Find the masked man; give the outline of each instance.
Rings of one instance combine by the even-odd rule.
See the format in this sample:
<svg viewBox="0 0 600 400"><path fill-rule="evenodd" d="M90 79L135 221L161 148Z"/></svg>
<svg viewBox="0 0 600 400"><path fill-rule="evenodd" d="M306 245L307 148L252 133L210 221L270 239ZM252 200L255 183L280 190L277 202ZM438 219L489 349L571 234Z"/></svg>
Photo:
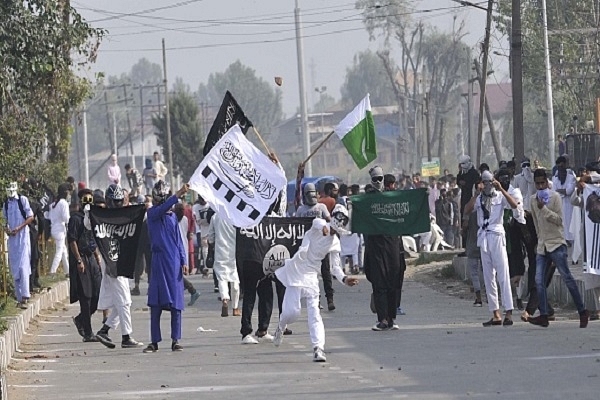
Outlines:
<svg viewBox="0 0 600 400"><path fill-rule="evenodd" d="M132 304L128 278L123 276L118 276L117 271L111 271L105 266L103 273L98 309L110 311L107 319L102 328L97 333L96 338L107 347L111 348L112 340L108 337L109 328L115 329L120 326L122 337L121 348L134 348L143 346L143 343L138 342L131 337L132 331L131 313L130 309ZM108 208L119 208L124 206L125 195L119 184L110 184L106 191L105 197Z"/></svg>
<svg viewBox="0 0 600 400"><path fill-rule="evenodd" d="M69 246L69 263L70 299L71 303L79 302L81 312L73 320L78 331L84 342L97 342L98 340L93 333L91 323L91 317L97 309L102 275L100 264L101 257L94 238L88 213L93 201L93 195L91 189L83 189L78 192L80 210L72 214L68 222L67 239ZM107 342L107 347L114 348L115 344Z"/></svg>
<svg viewBox="0 0 600 400"><path fill-rule="evenodd" d="M513 303L510 283L505 231L503 225L504 209L513 209L513 217L520 223L524 223L524 214L520 192L515 190L511 195L508 190L510 190L509 180L502 183L495 179L491 172L485 170L482 175L482 187L479 195L473 197L465 207L465 212L468 216L475 208L477 215L477 219L479 228L477 236L477 244L480 248L481 258L489 309L494 315L489 321L482 323L485 327L501 325L509 326L513 324L512 317ZM500 285L505 313L505 317L502 321L498 299L498 293L496 277Z"/></svg>
<svg viewBox="0 0 600 400"><path fill-rule="evenodd" d="M374 307L377 314L378 321L371 329L375 331L382 331L390 329L399 329L395 322L397 311L399 306L398 295L402 287L403 275L405 268L404 247L400 236L378 235L364 235L365 244L364 265L365 274L372 286ZM371 179L372 189L369 193L376 193L384 190L384 175L381 167L375 166L369 172Z"/></svg>
<svg viewBox="0 0 600 400"><path fill-rule="evenodd" d="M184 308L184 293L183 275L188 273L187 256L180 235L179 227L176 215L170 210L178 202L178 198L186 194L189 187L186 183L175 195L168 197L169 187L160 179L152 190L153 206L147 212L147 219L152 251L152 263L148 294L148 305L151 311L151 343L144 349L144 353L153 353L158 351L158 343L162 341L160 322L162 311L167 309L171 314L171 351L182 351L183 347L179 343L181 336L181 315Z"/></svg>
<svg viewBox="0 0 600 400"><path fill-rule="evenodd" d="M29 227L28 225L34 220L34 215L29 204L28 198L18 194L18 187L17 182L11 182L6 189L8 197L4 204L3 211L3 215L6 222L5 230L8 235L8 258L10 270L14 280L16 298L18 303L17 307L25 310L30 296L29 283L31 271L31 249Z"/></svg>
<svg viewBox="0 0 600 400"><path fill-rule="evenodd" d="M319 201L315 185L311 183L305 183L303 190L303 195L302 199L303 203L296 212L296 217L302 217L321 218L329 222L331 218L327 205ZM321 273L329 311L335 310L335 305L333 299L334 291L332 281L331 270L329 264L329 257L324 257L322 264Z"/></svg>
<svg viewBox="0 0 600 400"><path fill-rule="evenodd" d="M573 239L573 235L570 231L570 227L573 210L573 207L570 201L570 197L575 190L577 182L575 174L571 169L567 168L567 159L563 156L559 156L556 161L556 172L552 178L552 187L555 192L559 194L562 203L563 223L563 232L568 246L572 245Z"/></svg>
<svg viewBox="0 0 600 400"><path fill-rule="evenodd" d="M329 227L326 221L320 218L314 218L311 228L304 236L300 248L293 257L285 262L284 266L276 270L275 274L279 280L286 288L280 320L274 336L273 344L277 347L281 345L283 338L283 333L287 326L299 319L301 308L301 300L305 298L308 316L308 325L313 351L313 362L326 362L326 357L324 352L325 338L324 327L319 308L319 291L318 274L321 269L321 260L327 256L331 258L331 266L333 275L341 282L351 287L358 283L358 278L346 277L340 265L340 244L335 232L336 222L332 222L333 227Z"/></svg>

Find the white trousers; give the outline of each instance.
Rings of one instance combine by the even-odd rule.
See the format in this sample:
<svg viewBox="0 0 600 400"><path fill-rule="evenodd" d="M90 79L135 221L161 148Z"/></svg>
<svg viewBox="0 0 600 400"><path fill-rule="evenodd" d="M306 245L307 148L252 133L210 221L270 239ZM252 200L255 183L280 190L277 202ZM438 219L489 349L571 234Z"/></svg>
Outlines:
<svg viewBox="0 0 600 400"><path fill-rule="evenodd" d="M318 347L324 350L325 340L325 332L323 323L319 308L319 296L309 289L301 287L287 287L285 293L279 323L279 327L282 331L290 324L298 320L301 313L301 298L306 299L306 303L308 318L308 327L313 348Z"/></svg>
<svg viewBox="0 0 600 400"><path fill-rule="evenodd" d="M111 328L115 330L120 326L120 330L122 335L129 335L133 332L132 329L130 305L122 305L118 306L113 306L109 308L109 314L105 324Z"/></svg>
<svg viewBox="0 0 600 400"><path fill-rule="evenodd" d="M492 312L499 309L498 292L498 288L496 282L497 278L501 291L503 305L506 311L513 310L513 302L510 282L508 260L506 251L505 236L492 233L485 233L487 244L487 251L483 250L485 246L481 246L481 259L489 309Z"/></svg>
<svg viewBox="0 0 600 400"><path fill-rule="evenodd" d="M67 274L69 270L68 257L68 252L66 244L66 233L60 232L61 233L51 234L55 242L56 248L53 260L51 266L50 273L55 274L62 259L63 265L63 269Z"/></svg>
<svg viewBox="0 0 600 400"><path fill-rule="evenodd" d="M231 282L232 287L231 290L231 297L229 291L229 282L220 280L218 280L218 285L220 296L222 300L232 300L232 308L239 308L239 299L240 291L239 282Z"/></svg>

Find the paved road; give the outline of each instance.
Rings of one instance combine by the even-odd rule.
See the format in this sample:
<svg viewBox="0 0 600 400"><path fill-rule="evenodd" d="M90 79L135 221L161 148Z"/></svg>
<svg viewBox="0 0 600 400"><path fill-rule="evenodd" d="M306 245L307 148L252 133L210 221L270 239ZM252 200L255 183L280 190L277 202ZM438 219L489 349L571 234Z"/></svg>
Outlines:
<svg viewBox="0 0 600 400"><path fill-rule="evenodd" d="M326 348L328 363L313 363L305 313L278 350L270 343L241 345L239 317L220 318L220 304L212 290L212 281L194 275L191 280L202 291L199 301L184 312L184 353L171 353L167 344L157 354L143 354L141 350L121 349L108 350L98 343L82 343L71 322L79 307L67 305L54 311L46 311L30 329L13 361L8 377L9 399L187 399L192 398L215 399L355 399L378 398L439 399L489 398L506 399L525 398L538 399L600 399L600 324L592 322L587 329L579 329L577 320L561 319L544 330L519 321L512 327L483 328L480 323L490 317L487 309L473 308L471 302L436 292L416 282L406 281L403 303L408 315L398 318L400 331L374 332L369 329L376 320L368 308L369 286L363 279L357 288L348 288L336 283L336 312L323 312L327 338ZM149 313L143 310L145 297L134 297L134 337L147 342L149 326ZM163 318L163 335L169 332L166 314ZM93 322L98 329L101 319L97 315ZM216 332L199 332L199 327Z"/></svg>

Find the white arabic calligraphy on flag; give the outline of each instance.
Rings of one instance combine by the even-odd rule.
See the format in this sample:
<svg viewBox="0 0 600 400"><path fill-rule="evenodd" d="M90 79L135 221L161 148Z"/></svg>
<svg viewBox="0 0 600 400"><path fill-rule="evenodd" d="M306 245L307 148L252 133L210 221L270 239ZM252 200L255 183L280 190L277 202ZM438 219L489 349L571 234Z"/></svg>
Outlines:
<svg viewBox="0 0 600 400"><path fill-rule="evenodd" d="M223 136L205 157L189 180L190 187L200 195L215 208L215 212L234 226L242 228L253 226L259 223L286 183L285 173L259 150L244 136L240 127L236 124Z"/></svg>

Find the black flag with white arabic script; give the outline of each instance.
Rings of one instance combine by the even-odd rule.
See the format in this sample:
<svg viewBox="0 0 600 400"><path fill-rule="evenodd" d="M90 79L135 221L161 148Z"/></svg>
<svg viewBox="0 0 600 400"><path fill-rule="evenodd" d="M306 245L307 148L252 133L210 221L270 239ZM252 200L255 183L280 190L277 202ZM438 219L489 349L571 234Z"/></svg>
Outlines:
<svg viewBox="0 0 600 400"><path fill-rule="evenodd" d="M108 208L92 207L89 213L90 220L98 248L102 256L106 266L106 271L108 275L114 277L121 276L133 278L136 261L136 255L143 221L145 213L145 206L141 205L119 208Z"/></svg>
<svg viewBox="0 0 600 400"><path fill-rule="evenodd" d="M240 127L243 133L246 134L248 130L253 124L245 115L243 111L229 91L227 91L224 98L218 113L212 125L206 140L203 151L203 155L206 156L212 148L231 127L237 123Z"/></svg>
<svg viewBox="0 0 600 400"><path fill-rule="evenodd" d="M262 264L265 275L272 273L283 265L287 259L291 258L298 251L305 233L311 228L313 218L297 217L264 217L258 225L248 228L241 228L237 230L236 247L236 251L242 260L249 260Z"/></svg>

